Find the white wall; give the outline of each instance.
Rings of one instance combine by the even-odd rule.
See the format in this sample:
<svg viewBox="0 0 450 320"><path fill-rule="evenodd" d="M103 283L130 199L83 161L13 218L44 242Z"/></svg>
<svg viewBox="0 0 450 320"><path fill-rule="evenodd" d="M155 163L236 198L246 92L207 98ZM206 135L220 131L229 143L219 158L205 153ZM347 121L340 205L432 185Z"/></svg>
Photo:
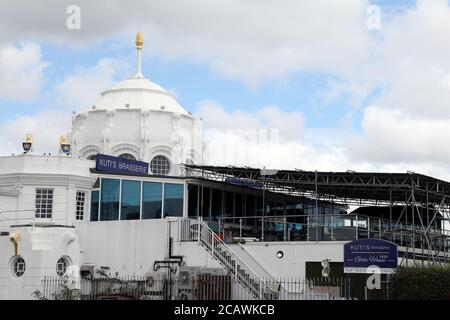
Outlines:
<svg viewBox="0 0 450 320"><path fill-rule="evenodd" d="M343 262L343 246L345 242L337 241L330 242L326 241L316 242L308 242L285 242L247 243L243 245L247 252L255 258L265 269L271 273L273 277L296 277L305 278L305 262L319 262L325 259L329 259L333 262ZM279 259L276 253L281 250L284 254L283 258ZM236 245L231 248L237 250Z"/></svg>
<svg viewBox="0 0 450 320"><path fill-rule="evenodd" d="M151 270L155 260L164 260L168 255L168 228L167 219L152 219L150 220L135 220L103 221L93 222L87 221L75 223L77 232L79 234L81 245L81 249L84 253L83 263L94 264L99 268L102 266L108 266L112 275L117 272L121 275L126 276L135 275L140 276Z"/></svg>
<svg viewBox="0 0 450 320"><path fill-rule="evenodd" d="M85 213L88 211L89 191L95 180L88 169L96 164L92 161L78 159L67 156L43 156L27 154L14 156L0 157L0 210L6 211L0 214L0 226L11 224L22 224L31 222L30 218L34 218L36 188L50 188L54 190L52 219L47 220L58 224L71 225L75 218L75 197L77 191L85 191L87 196L86 200ZM13 221L1 221L7 219L17 219Z"/></svg>
<svg viewBox="0 0 450 320"><path fill-rule="evenodd" d="M14 257L14 247L8 236L4 236L0 237L0 280L0 299L32 299L31 293L37 289L42 291L42 283L41 281L44 276L57 276L56 269L57 260L63 257L67 257L73 265L80 265L80 249L78 239L73 228L60 228L23 227L15 228L10 231L19 233L21 237L19 244L18 253L25 261L26 265L25 273L20 277L15 276L12 271L12 260ZM71 237L73 237L71 242L66 241Z"/></svg>

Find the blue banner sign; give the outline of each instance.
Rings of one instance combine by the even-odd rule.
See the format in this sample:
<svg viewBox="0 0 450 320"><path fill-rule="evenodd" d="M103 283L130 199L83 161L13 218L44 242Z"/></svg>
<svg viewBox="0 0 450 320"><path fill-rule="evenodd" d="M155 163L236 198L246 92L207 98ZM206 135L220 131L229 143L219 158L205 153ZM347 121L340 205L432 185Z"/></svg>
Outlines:
<svg viewBox="0 0 450 320"><path fill-rule="evenodd" d="M361 239L344 244L344 273L394 273L398 266L398 252L396 244L385 240L377 239Z"/></svg>
<svg viewBox="0 0 450 320"><path fill-rule="evenodd" d="M149 164L145 162L138 161L132 160L101 154L97 154L96 161L96 170L99 171L114 173L133 174L141 174L146 175L148 174Z"/></svg>
<svg viewBox="0 0 450 320"><path fill-rule="evenodd" d="M240 186L253 188L258 189L262 189L263 187L264 186L260 183L255 182L251 181L243 180L236 178L226 178L225 181L227 183Z"/></svg>

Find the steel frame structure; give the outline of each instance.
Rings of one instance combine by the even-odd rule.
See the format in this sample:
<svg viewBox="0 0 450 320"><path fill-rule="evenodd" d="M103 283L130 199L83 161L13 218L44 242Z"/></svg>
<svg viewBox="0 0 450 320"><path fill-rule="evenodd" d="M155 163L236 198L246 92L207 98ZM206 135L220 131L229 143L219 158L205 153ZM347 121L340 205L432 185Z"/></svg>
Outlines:
<svg viewBox="0 0 450 320"><path fill-rule="evenodd" d="M404 231L410 235L410 244L407 248L406 263L411 257L414 263L417 249L427 250L428 262L435 263L438 252L449 254L450 234L445 227L450 223L450 183L425 175L412 172L403 173L337 172L328 172L293 170L262 170L257 168L225 166L205 166L189 164L183 164L182 168L185 175L192 178L216 181L226 183L228 179L238 179L251 185L260 184L263 190L307 197L314 199L347 205L366 206L388 206L390 210L390 227L393 232L410 225ZM392 216L392 206L403 206L403 210L398 218L394 220ZM431 226L441 223L440 232Z"/></svg>

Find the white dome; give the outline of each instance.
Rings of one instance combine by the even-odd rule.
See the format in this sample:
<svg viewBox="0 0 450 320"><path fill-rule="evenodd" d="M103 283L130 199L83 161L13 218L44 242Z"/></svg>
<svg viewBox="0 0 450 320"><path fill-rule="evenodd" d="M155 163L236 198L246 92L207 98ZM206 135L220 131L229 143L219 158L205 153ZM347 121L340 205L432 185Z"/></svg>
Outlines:
<svg viewBox="0 0 450 320"><path fill-rule="evenodd" d="M187 114L181 105L180 106L173 96L173 95L157 84L141 76L136 76L122 81L110 89L103 91L100 98L98 99L93 108L97 110L108 110L120 108L159 110Z"/></svg>
<svg viewBox="0 0 450 320"><path fill-rule="evenodd" d="M137 66L136 75L120 82L111 88L102 92L100 97L90 110L74 116L72 120L72 130L69 136L73 156L88 159L99 153L136 159L150 163L154 160L155 170L164 169L169 172L161 171L175 176L181 172L178 164L188 162L201 163L202 137L201 130L202 126L200 121L184 110L171 93L143 76L141 70L141 53L143 41L142 36L139 32L136 38L137 52Z"/></svg>

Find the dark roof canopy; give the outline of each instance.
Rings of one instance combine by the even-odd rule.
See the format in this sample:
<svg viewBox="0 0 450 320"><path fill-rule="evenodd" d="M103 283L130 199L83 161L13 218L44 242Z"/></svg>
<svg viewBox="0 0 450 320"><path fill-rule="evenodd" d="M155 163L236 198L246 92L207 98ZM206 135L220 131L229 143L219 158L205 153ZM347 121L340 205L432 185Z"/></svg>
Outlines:
<svg viewBox="0 0 450 320"><path fill-rule="evenodd" d="M405 173L386 173L364 172L325 172L294 170L269 170L245 167L187 165L183 165L186 175L220 181L225 181L231 178L249 182L262 184L267 190L297 194L307 196L316 196L321 199L349 204L368 205L410 203L432 204L446 208L450 203L450 183L428 176L411 172Z"/></svg>

